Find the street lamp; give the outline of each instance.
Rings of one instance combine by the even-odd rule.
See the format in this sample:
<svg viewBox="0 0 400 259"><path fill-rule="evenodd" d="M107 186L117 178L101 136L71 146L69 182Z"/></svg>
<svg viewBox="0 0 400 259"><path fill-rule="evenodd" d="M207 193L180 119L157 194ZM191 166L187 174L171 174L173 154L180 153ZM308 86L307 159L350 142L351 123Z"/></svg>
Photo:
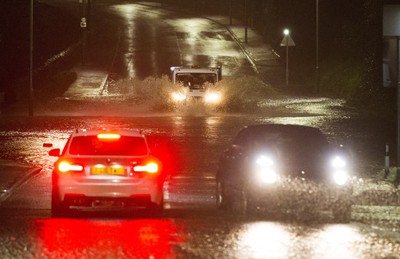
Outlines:
<svg viewBox="0 0 400 259"><path fill-rule="evenodd" d="M285 42L286 48L286 80L286 86L288 86L289 82L289 66L288 68L289 62L289 42L290 33L289 29L284 29L283 33L284 33Z"/></svg>
<svg viewBox="0 0 400 259"><path fill-rule="evenodd" d="M280 46L286 47L286 86L288 86L289 82L289 47L294 46L295 46L295 44L293 40L290 36L290 32L289 29L284 29L283 33L284 35L284 36L280 44Z"/></svg>
<svg viewBox="0 0 400 259"><path fill-rule="evenodd" d="M284 29L284 34L285 36L290 34L290 31L288 29Z"/></svg>

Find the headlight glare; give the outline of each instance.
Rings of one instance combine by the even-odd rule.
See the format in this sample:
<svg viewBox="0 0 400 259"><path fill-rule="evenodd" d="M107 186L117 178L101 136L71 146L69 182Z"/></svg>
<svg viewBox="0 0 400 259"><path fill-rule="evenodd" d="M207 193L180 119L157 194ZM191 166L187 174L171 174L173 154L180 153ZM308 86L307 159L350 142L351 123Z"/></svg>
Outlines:
<svg viewBox="0 0 400 259"><path fill-rule="evenodd" d="M270 184L275 183L278 179L279 177L274 166L274 162L270 157L263 155L259 155L255 160L257 179L264 183Z"/></svg>
<svg viewBox="0 0 400 259"><path fill-rule="evenodd" d="M334 182L339 185L342 186L346 184L348 182L349 178L348 174L344 171L338 171L334 173L333 178Z"/></svg>
<svg viewBox="0 0 400 259"><path fill-rule="evenodd" d="M256 164L260 166L273 166L274 164L273 160L270 158L266 156L262 155L260 156L256 159Z"/></svg>
<svg viewBox="0 0 400 259"><path fill-rule="evenodd" d="M279 180L277 179L279 178L277 173L274 171L270 170L267 170L263 171L259 171L258 174L258 179L265 183L270 184L274 183Z"/></svg>
<svg viewBox="0 0 400 259"><path fill-rule="evenodd" d="M171 95L171 96L173 100L178 102L180 101L184 101L186 99L186 95L182 93L177 92L173 92Z"/></svg>
<svg viewBox="0 0 400 259"><path fill-rule="evenodd" d="M215 92L210 92L212 93L207 93L205 96L205 102L210 103L217 103L221 100L221 96L220 94Z"/></svg>
<svg viewBox="0 0 400 259"><path fill-rule="evenodd" d="M342 158L338 156L335 156L331 161L331 166L334 168L342 168L346 166L346 161Z"/></svg>

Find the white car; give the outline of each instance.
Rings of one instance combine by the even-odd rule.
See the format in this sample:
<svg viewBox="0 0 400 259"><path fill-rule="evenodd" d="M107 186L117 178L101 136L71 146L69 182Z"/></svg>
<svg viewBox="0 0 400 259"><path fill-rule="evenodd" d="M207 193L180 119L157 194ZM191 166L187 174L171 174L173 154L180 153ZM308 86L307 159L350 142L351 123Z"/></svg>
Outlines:
<svg viewBox="0 0 400 259"><path fill-rule="evenodd" d="M49 155L58 157L52 175L52 192L51 211L54 216L61 215L72 209L98 208L143 207L155 212L161 212L163 208L163 185L164 179L161 162L152 155L146 137L138 130L119 130L115 131L105 130L76 130L70 136L63 150L53 149L49 151Z"/></svg>
<svg viewBox="0 0 400 259"><path fill-rule="evenodd" d="M221 93L212 87L219 82L222 78L222 67L209 67L205 68L193 67L171 67L171 79L173 84L179 83L184 87L177 91L172 92L171 95L172 101L176 103L181 103L185 104L195 100L200 101L208 105L216 105L220 104L222 98Z"/></svg>

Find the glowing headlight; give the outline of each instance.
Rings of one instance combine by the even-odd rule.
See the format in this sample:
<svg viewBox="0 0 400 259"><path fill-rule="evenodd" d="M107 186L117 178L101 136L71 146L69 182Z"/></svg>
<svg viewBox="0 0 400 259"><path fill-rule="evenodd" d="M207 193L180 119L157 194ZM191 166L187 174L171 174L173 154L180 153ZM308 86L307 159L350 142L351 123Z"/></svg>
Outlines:
<svg viewBox="0 0 400 259"><path fill-rule="evenodd" d="M171 95L172 99L175 101L184 101L186 99L186 95L182 93L177 92L173 92Z"/></svg>
<svg viewBox="0 0 400 259"><path fill-rule="evenodd" d="M266 156L262 155L260 156L256 159L256 164L262 166L273 166L274 164L273 160L270 158Z"/></svg>
<svg viewBox="0 0 400 259"><path fill-rule="evenodd" d="M277 182L279 178L277 173L274 171L270 170L266 170L264 171L259 171L258 174L258 179L265 183L270 184Z"/></svg>
<svg viewBox="0 0 400 259"><path fill-rule="evenodd" d="M212 92L214 93L207 93L204 98L205 98L205 102L210 103L218 103L221 99L221 95L218 93Z"/></svg>
<svg viewBox="0 0 400 259"><path fill-rule="evenodd" d="M346 169L347 165L346 160L339 156L334 156L330 163L330 164L333 170L332 173L333 180L336 184L341 186L346 184L348 182L349 178L349 176Z"/></svg>
<svg viewBox="0 0 400 259"><path fill-rule="evenodd" d="M275 183L279 178L279 177L274 167L274 161L270 158L266 156L262 155L255 160L256 166L256 170L257 178L261 181L265 183L270 184Z"/></svg>
<svg viewBox="0 0 400 259"><path fill-rule="evenodd" d="M338 156L335 156L331 161L331 166L334 168L342 168L346 166L346 161L342 158Z"/></svg>
<svg viewBox="0 0 400 259"><path fill-rule="evenodd" d="M341 185L341 186L346 184L349 178L347 173L344 171L338 171L334 173L333 178L334 182L339 185Z"/></svg>

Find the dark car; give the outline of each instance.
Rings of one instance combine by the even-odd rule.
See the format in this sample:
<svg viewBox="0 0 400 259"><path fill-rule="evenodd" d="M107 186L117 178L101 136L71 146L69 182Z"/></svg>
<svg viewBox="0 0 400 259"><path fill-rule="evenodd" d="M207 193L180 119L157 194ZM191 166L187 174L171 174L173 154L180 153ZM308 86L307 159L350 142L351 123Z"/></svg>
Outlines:
<svg viewBox="0 0 400 259"><path fill-rule="evenodd" d="M234 139L232 144L224 152L221 157L216 178L217 184L217 207L221 209L238 209L242 212L253 213L261 209L271 214L278 211L300 210L307 213L331 209L335 220L349 221L351 214L351 203L352 186L351 181L352 169L348 154L343 148L332 146L322 132L317 128L307 126L276 124L248 125L240 131Z"/></svg>

